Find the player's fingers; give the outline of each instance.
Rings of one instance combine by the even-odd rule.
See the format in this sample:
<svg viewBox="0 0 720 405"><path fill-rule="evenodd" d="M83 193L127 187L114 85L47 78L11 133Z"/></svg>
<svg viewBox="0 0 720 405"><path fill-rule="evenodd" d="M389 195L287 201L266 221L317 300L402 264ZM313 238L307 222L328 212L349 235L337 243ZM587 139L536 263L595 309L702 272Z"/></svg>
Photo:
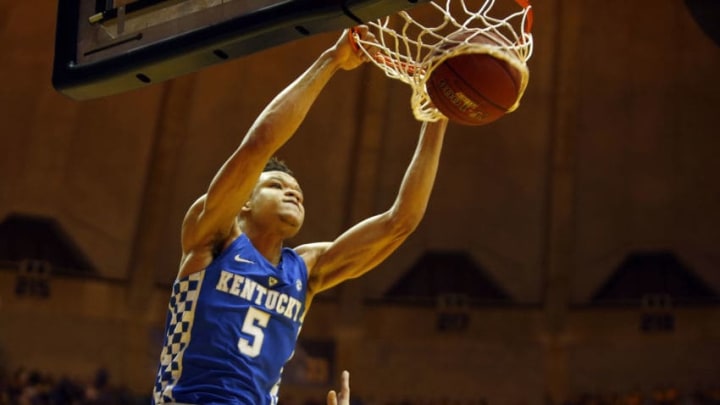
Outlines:
<svg viewBox="0 0 720 405"><path fill-rule="evenodd" d="M356 31L356 27L353 27L347 30L348 36L348 41L354 51L358 52L360 46L358 42L359 40L359 36Z"/></svg>
<svg viewBox="0 0 720 405"><path fill-rule="evenodd" d="M351 29L351 36L350 42L357 56L358 56L365 62L371 61L371 56L378 53L376 37L369 29L366 25L358 25Z"/></svg>
<svg viewBox="0 0 720 405"><path fill-rule="evenodd" d="M327 397L327 405L338 405L337 396L336 392L333 390L332 390L328 392Z"/></svg>
<svg viewBox="0 0 720 405"><path fill-rule="evenodd" d="M360 54L362 50L360 49L366 47L364 42L367 36L367 27L363 26L355 26L350 28L349 37L349 42L353 49L357 54Z"/></svg>
<svg viewBox="0 0 720 405"><path fill-rule="evenodd" d="M351 28L351 29L355 35L361 39L363 39L367 36L368 32L368 28L367 25L358 25Z"/></svg>
<svg viewBox="0 0 720 405"><path fill-rule="evenodd" d="M350 394L349 376L349 372L346 370L342 372L341 377L341 394L340 394L343 399L345 399L349 398Z"/></svg>

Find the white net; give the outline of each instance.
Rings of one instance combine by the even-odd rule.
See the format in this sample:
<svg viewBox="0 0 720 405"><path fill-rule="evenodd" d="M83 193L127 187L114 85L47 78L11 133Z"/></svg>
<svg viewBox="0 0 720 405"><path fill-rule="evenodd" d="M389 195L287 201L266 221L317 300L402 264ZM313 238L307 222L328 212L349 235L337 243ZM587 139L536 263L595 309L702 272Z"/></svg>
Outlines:
<svg viewBox="0 0 720 405"><path fill-rule="evenodd" d="M366 41L355 35L355 40L381 70L389 77L406 83L412 87L411 107L416 118L422 121L436 121L444 116L433 106L426 89L426 83L434 68L447 59L460 54L485 53L503 60L521 72L521 81L517 99L508 112L516 109L527 85L529 74L527 63L532 54L533 38L530 31L532 23L532 11L528 0L432 0L426 4L366 24L374 35L377 43Z"/></svg>

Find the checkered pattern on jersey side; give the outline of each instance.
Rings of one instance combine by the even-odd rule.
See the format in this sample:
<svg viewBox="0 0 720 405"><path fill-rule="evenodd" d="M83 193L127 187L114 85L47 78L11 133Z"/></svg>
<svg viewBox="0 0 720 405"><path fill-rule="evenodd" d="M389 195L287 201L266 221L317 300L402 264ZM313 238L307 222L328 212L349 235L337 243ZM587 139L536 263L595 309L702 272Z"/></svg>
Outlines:
<svg viewBox="0 0 720 405"><path fill-rule="evenodd" d="M173 291L169 303L166 335L161 355L160 364L154 390L155 403L160 404L174 401L172 394L172 389L181 375L183 354L190 340L190 332L194 320L195 308L199 294L204 272L198 272L182 280L176 280L173 286Z"/></svg>

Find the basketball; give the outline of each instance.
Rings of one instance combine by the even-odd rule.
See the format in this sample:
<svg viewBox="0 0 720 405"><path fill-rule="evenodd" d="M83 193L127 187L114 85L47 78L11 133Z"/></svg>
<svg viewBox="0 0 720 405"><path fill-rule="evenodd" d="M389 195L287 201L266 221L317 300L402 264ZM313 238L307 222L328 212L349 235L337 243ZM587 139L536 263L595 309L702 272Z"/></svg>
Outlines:
<svg viewBox="0 0 720 405"><path fill-rule="evenodd" d="M522 86L523 72L519 67L488 53L465 53L446 59L431 72L426 85L427 92L434 106L451 121L464 125L478 126L487 124L500 118L515 108L523 90ZM496 45L503 43L489 34L484 33L469 39L469 43ZM463 40L462 36L458 36L457 40ZM463 35L468 38L468 32ZM508 54L508 58L515 57Z"/></svg>

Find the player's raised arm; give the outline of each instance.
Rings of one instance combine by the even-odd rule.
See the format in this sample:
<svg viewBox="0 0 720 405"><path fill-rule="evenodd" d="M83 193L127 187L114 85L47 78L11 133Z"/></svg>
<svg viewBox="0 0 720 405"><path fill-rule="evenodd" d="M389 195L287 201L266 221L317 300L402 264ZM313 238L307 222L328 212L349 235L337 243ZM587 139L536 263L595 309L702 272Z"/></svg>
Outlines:
<svg viewBox="0 0 720 405"><path fill-rule="evenodd" d="M321 54L309 68L274 98L260 114L243 139L238 147L221 167L213 179L206 194L193 204L185 218L182 236L183 251L187 253L199 246L206 246L218 239L222 239L230 233L237 215L250 196L264 166L270 157L293 136L311 106L334 73L341 69L347 70L355 68L365 61L365 56L350 45L347 30L333 46ZM367 35L367 30L363 27L362 34Z"/></svg>
<svg viewBox="0 0 720 405"><path fill-rule="evenodd" d="M332 242L313 244L298 247L297 251L305 258L310 270L309 291L313 294L332 287L347 279L357 277L374 268L396 250L416 228L424 215L435 179L447 123L444 119L437 122L429 122L423 123L416 150L407 169L394 202L387 211L362 221L345 232Z"/></svg>

